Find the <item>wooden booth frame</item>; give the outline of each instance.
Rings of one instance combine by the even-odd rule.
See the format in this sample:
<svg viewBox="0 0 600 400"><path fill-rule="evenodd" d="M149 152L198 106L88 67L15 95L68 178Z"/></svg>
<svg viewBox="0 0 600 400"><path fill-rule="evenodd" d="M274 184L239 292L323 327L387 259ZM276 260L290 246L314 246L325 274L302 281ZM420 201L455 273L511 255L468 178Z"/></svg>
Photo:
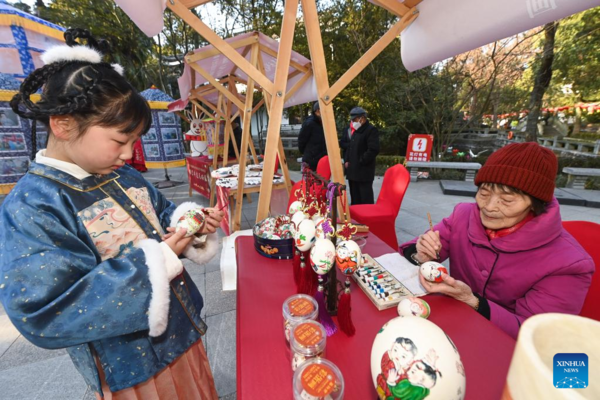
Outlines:
<svg viewBox="0 0 600 400"><path fill-rule="evenodd" d="M190 11L191 8L208 3L213 0L168 0L166 6L181 18L213 46L215 51L224 55L248 76L248 93L252 93L256 85L262 89L270 120L268 125L262 181L260 188L253 188L260 193L256 218L257 222L268 216L273 185L274 168L277 154L283 155L283 147L281 143L280 128L285 100L289 95L286 91L297 12L301 1L313 72L315 79L333 181L341 184L345 183L343 172L332 103L336 96L378 55L411 23L418 17L418 11L415 7L422 0L406 0L402 3L396 0L372 0L370 1L397 16L399 20L330 87L328 79L319 19L315 0L287 0L285 4L274 81L269 80L261 69L255 51L249 62L232 45L220 37L197 16ZM244 124L240 158L240 181L243 183L249 136L250 118L253 110L251 96L247 96L241 113ZM243 101L221 85L222 90L218 89L228 100L227 108L232 102L239 106ZM234 230L239 229L241 216L241 201L237 201L235 206L234 221ZM284 156L280 156L282 169L287 173L287 164ZM244 191L243 186L238 186L237 199L241 199ZM349 205L345 211L349 218ZM203 73L195 69L203 76L208 79Z"/></svg>

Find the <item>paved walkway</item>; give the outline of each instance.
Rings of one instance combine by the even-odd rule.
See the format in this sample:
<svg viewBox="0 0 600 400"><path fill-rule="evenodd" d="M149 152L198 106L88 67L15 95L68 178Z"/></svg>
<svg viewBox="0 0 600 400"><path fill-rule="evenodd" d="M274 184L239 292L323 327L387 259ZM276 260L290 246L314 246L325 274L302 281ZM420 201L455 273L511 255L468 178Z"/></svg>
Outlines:
<svg viewBox="0 0 600 400"><path fill-rule="evenodd" d="M89 400L96 399L73 366L65 350L44 350L31 345L17 332L0 305L0 400L32 400L36 399ZM218 257L202 268L186 259L185 265L205 299L204 315L209 328L205 337L206 348L215 378L217 389L222 399L236 399L236 291L222 292ZM396 230L400 243L409 240L428 229L427 211L431 213L434 224L449 215L457 203L471 201L468 197L443 195L438 181L425 181L410 184L396 222ZM208 201L196 193L188 196L187 174L185 168L169 169L171 179L185 182L180 186L162 190L166 197L178 204L185 201L193 201L206 206ZM600 223L600 209L562 205L561 212L564 220L584 220ZM258 195L254 193L251 204L244 203L242 229L250 228L255 217ZM164 180L164 170L154 170L145 174L147 179L153 182ZM377 195L381 187L382 178L376 178L374 186ZM292 172L292 179L299 180L300 174Z"/></svg>

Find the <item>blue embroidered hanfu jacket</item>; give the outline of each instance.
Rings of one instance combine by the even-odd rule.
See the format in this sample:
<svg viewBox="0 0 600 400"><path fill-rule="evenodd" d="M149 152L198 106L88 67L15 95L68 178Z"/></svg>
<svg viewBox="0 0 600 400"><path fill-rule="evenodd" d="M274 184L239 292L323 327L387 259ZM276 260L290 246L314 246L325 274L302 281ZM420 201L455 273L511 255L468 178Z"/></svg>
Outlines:
<svg viewBox="0 0 600 400"><path fill-rule="evenodd" d="M18 330L35 345L49 349L66 348L77 368L94 391L101 393L100 379L93 356L98 357L111 391L117 391L146 381L181 355L205 333L206 326L200 315L204 300L186 271L169 281L164 270L164 260L158 244L165 228L172 224L176 207L131 167L125 166L108 175L87 177L80 180L71 175L43 164L32 163L29 172L18 183L6 198L0 210L0 298L9 317Z"/></svg>

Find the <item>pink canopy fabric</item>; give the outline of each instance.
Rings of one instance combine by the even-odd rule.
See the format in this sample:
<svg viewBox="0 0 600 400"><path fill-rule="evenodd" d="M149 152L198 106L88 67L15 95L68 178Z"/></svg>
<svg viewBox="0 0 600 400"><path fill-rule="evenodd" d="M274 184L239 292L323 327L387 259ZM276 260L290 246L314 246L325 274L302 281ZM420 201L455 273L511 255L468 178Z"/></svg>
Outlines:
<svg viewBox="0 0 600 400"><path fill-rule="evenodd" d="M199 66L216 78L228 76L234 67L234 65L228 58L221 54L216 55L196 62ZM284 103L284 108L312 101L316 101L318 97L314 76L312 76ZM191 89L191 79L192 73L196 73L195 82L198 87L208 82L205 78L192 69L187 63L182 74L178 81L181 96L181 100L186 100L189 96ZM259 32L248 32L225 40L230 44L257 35L259 44L272 50L277 54L280 43ZM265 52L261 51L266 77L272 81L274 80L276 65L276 58ZM303 66L310 64L310 60L295 51L292 51L291 60ZM303 74L298 74L289 79L286 91L290 89L302 78ZM198 54L209 51L213 49L212 44L195 50L193 54ZM249 79L247 75L238 68L233 74L245 80ZM243 54L251 44L236 49L238 53ZM251 52L247 51L245 58L250 61ZM211 96L216 100L218 93L205 97L210 100ZM293 73L296 69L291 66L288 73Z"/></svg>

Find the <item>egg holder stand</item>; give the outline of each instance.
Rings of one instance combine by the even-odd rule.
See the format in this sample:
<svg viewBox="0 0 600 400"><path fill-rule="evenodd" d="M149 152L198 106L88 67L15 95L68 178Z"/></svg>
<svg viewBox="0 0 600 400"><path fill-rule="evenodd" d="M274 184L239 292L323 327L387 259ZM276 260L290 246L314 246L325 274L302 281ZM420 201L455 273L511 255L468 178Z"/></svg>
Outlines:
<svg viewBox="0 0 600 400"><path fill-rule="evenodd" d="M416 296L411 291L368 254L363 254L363 266L356 271L352 276L354 280L379 311L395 307L405 298Z"/></svg>
<svg viewBox="0 0 600 400"><path fill-rule="evenodd" d="M337 315L339 298L341 293L345 290L344 285L337 277L337 269L334 265L326 275L327 277L327 281L324 287L324 294L327 311L331 316ZM333 197L331 202L330 213L328 216L333 221L337 221L337 209L338 197L346 194L346 185L329 181L314 171L307 169L307 174L312 178L313 182L322 187L327 188L331 185L335 187L333 191ZM337 243L337 238L335 234L329 238L335 247Z"/></svg>

